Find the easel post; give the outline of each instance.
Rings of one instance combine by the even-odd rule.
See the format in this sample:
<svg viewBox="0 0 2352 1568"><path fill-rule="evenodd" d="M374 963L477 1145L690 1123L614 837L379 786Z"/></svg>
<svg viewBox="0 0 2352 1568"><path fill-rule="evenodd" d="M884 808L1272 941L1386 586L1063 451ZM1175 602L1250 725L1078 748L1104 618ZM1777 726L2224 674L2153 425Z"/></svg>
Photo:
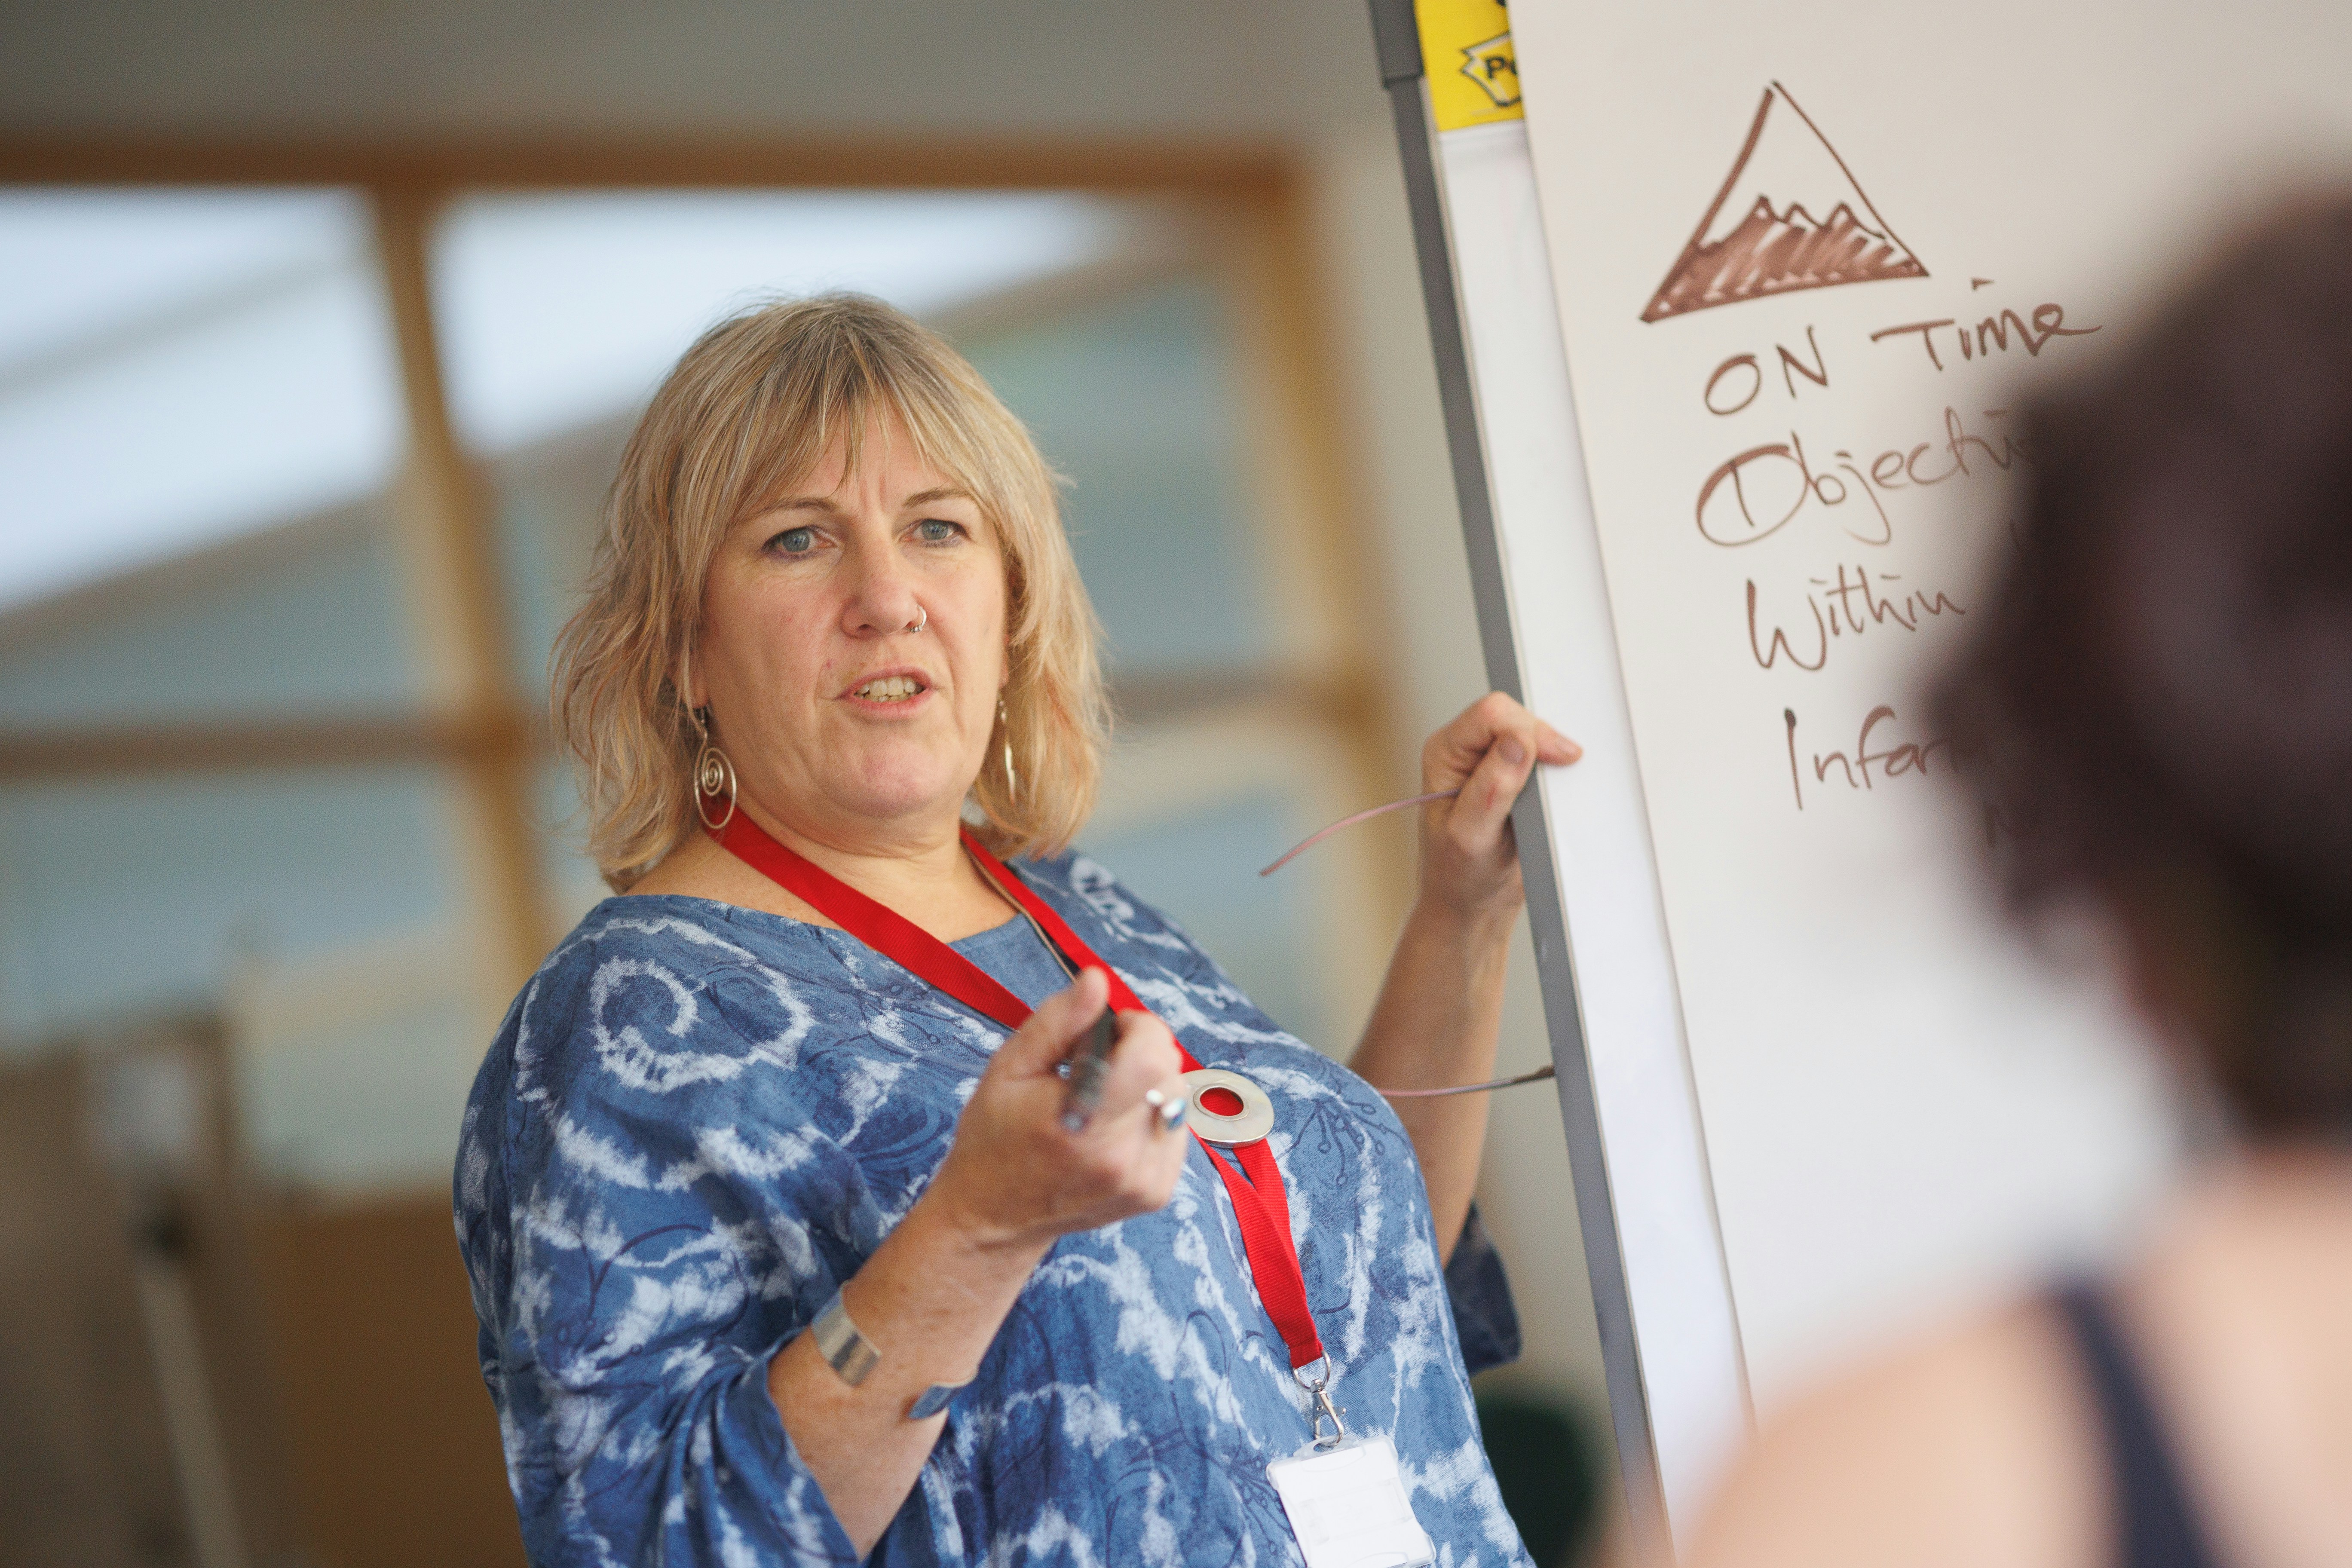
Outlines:
<svg viewBox="0 0 2352 1568"><path fill-rule="evenodd" d="M1720 1464L1748 1424L1746 1378L1687 1055L1567 372L1550 296L1520 300L1501 281L1527 277L1535 186L1514 86L1481 98L1478 79L1433 81L1423 54L1433 16L1418 16L1413 0L1371 0L1376 45L1395 121L1488 680L1493 687L1570 720L1589 751L1585 763L1522 794L1513 816L1633 1545L1644 1563L1671 1563L1676 1530L1686 1533ZM1459 51L1473 70L1485 54L1496 79L1511 70L1510 38L1504 31ZM1475 195L1481 222L1465 240L1449 216L1449 197ZM1530 220L1488 232L1497 197ZM1519 600L1544 605L1540 625L1514 619ZM1462 12L1472 0L1422 0L1422 8ZM1444 126L1434 108L1439 88L1454 95ZM1594 966L1580 984L1579 957Z"/></svg>

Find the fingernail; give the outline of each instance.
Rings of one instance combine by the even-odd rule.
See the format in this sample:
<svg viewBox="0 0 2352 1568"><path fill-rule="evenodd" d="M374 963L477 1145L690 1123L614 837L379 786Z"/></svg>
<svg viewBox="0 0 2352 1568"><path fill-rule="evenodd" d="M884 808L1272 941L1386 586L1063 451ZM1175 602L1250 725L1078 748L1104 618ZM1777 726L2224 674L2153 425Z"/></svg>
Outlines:
<svg viewBox="0 0 2352 1568"><path fill-rule="evenodd" d="M1507 736L1501 740L1498 749L1506 763L1517 767L1525 761L1527 753L1523 746L1516 737Z"/></svg>

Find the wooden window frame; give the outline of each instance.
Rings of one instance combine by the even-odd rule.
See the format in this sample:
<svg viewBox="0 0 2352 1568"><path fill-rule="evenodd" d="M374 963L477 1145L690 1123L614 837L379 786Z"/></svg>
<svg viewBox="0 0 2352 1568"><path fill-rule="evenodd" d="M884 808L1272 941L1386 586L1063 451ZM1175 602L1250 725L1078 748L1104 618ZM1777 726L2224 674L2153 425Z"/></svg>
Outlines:
<svg viewBox="0 0 2352 1568"><path fill-rule="evenodd" d="M1178 195L1203 200L1242 239L1219 266L1240 309L1237 323L1251 395L1252 466L1295 601L1284 607L1329 655L1248 681L1141 680L1119 694L1126 711L1147 720L1238 703L1272 704L1328 724L1344 741L1354 789L1369 801L1397 787L1393 652L1371 629L1389 623L1381 584L1349 521L1361 513L1363 480L1347 453L1300 174L1288 153L1262 144L974 141L467 140L387 142L0 136L0 187L335 187L361 192L376 216L378 258L397 342L408 427L407 458L397 494L412 619L427 658L430 706L415 716L148 725L35 732L0 731L0 784L101 774L434 763L461 780L461 840L472 875L468 911L497 943L490 983L502 998L536 969L554 935L535 833L534 766L546 751L544 721L513 687L507 606L482 470L451 426L427 264L433 216L451 198L483 192L671 190L1056 190L1117 195ZM1403 867L1383 874L1381 901L1400 917L1410 891Z"/></svg>

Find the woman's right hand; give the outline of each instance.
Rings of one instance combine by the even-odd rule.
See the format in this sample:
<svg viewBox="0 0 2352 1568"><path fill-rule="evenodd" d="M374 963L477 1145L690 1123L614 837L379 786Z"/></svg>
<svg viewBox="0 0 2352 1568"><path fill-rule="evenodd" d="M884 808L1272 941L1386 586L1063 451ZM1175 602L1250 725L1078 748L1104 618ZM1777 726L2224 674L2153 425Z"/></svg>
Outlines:
<svg viewBox="0 0 2352 1568"><path fill-rule="evenodd" d="M769 1363L768 1387L784 1427L858 1554L869 1552L904 1505L947 1417L908 1418L909 1407L929 1386L973 1379L1005 1317L1055 1237L1161 1207L1172 1193L1192 1137L1164 1126L1141 1097L1152 1087L1173 1092L1180 1057L1166 1028L1147 1015L1124 1015L1097 1110L1085 1130L1073 1135L1060 1125L1066 1084L1054 1071L1106 1007L1108 976L1097 968L1046 1002L1001 1047L967 1101L947 1157L923 1196L840 1289L840 1304L881 1358L856 1384L828 1366L812 1334L797 1334Z"/></svg>
<svg viewBox="0 0 2352 1568"><path fill-rule="evenodd" d="M1045 1247L1057 1237L1159 1209L1170 1199L1192 1140L1182 1129L1169 1130L1142 1098L1149 1089L1176 1098L1181 1058L1167 1028L1148 1013L1124 1013L1098 1108L1083 1131L1072 1133L1060 1122L1067 1085L1055 1070L1108 1005L1108 975L1089 967L1066 989L1047 999L999 1049L961 1114L953 1143L927 1195L944 1205L966 1237L984 1246Z"/></svg>

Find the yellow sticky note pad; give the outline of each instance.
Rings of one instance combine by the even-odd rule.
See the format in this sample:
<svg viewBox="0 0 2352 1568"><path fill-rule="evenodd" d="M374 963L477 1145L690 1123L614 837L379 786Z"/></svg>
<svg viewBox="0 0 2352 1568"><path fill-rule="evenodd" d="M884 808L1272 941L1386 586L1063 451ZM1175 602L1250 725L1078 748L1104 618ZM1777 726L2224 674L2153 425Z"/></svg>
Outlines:
<svg viewBox="0 0 2352 1568"><path fill-rule="evenodd" d="M1523 117L1520 92L1507 5L1500 0L1416 0L1415 11L1434 120L1440 132Z"/></svg>

